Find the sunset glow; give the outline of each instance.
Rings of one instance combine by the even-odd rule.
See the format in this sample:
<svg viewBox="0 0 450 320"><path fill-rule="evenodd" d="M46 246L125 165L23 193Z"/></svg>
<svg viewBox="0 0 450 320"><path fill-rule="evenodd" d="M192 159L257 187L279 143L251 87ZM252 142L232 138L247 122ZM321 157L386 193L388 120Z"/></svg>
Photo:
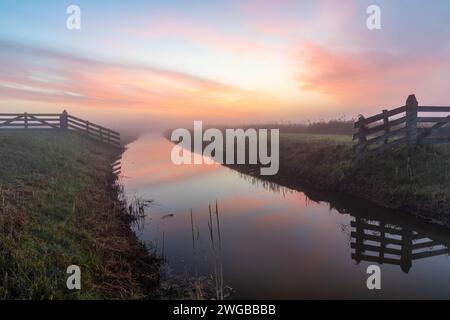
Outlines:
<svg viewBox="0 0 450 320"><path fill-rule="evenodd" d="M120 124L132 120L161 126L198 119L213 122L297 121L345 116L351 118L362 112L378 111L384 105L398 106L409 93L415 92L421 100L431 103L448 103L448 89L450 82L450 26L450 6L447 1L435 1L431 7L419 7L419 1L378 1L383 13L383 29L374 31L368 30L366 25L368 1L288 1L247 1L210 2L156 1L111 1L103 5L86 1L76 1L82 11L82 30L68 30L65 25L67 1L9 2L2 1L0 15L0 111L8 112L31 110L60 111L65 108L83 116L108 117L110 123Z"/></svg>
<svg viewBox="0 0 450 320"><path fill-rule="evenodd" d="M450 300L450 208L450 0L64 0L0 0L0 300L78 300L97 301L139 300L151 319L277 319L306 314L299 304L313 300Z"/></svg>

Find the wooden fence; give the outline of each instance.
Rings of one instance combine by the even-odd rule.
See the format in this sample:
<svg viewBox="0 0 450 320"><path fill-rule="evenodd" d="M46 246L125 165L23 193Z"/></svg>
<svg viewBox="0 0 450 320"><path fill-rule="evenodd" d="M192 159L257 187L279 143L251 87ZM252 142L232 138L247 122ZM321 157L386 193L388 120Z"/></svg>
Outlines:
<svg viewBox="0 0 450 320"><path fill-rule="evenodd" d="M450 106L419 106L418 102L415 95L410 95L406 101L406 105L390 110L383 110L382 113L366 118L361 115L355 124L356 132L352 138L357 141L355 146L355 150L357 158L362 156L366 152L382 152L403 143L413 146L420 144L450 143L450 128L446 127L450 122ZM420 116L421 113L439 113L439 116Z"/></svg>
<svg viewBox="0 0 450 320"><path fill-rule="evenodd" d="M407 227L401 227L386 221L361 218L357 217L351 222L351 226L354 231L351 232L351 247L354 251L351 258L358 263L362 261L373 262L380 264L385 264L398 265L407 274L412 266L413 261L431 257L450 254L449 243L431 235L423 234Z"/></svg>
<svg viewBox="0 0 450 320"><path fill-rule="evenodd" d="M47 130L51 129L66 130L72 130L84 134L90 138L94 139L100 142L108 144L116 147L120 147L120 133L104 127L70 115L65 111L60 114L43 113L39 114L24 113L22 114L14 114L8 113L0 114L0 130Z"/></svg>

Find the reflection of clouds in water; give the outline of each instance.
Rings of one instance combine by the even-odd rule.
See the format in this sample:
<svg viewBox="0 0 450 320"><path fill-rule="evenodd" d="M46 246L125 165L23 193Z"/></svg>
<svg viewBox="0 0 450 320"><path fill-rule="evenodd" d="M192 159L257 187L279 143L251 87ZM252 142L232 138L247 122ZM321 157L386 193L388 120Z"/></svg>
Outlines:
<svg viewBox="0 0 450 320"><path fill-rule="evenodd" d="M123 171L127 176L133 179L127 183L129 189L136 189L143 185L147 186L168 184L199 175L204 175L221 167L217 164L209 165L174 165L170 158L172 149L175 145L161 136L154 134L149 134L143 136L130 145L123 157Z"/></svg>
<svg viewBox="0 0 450 320"><path fill-rule="evenodd" d="M443 276L450 276L448 262L442 260L450 243L449 232L437 231L411 217L406 219L399 215L340 195L322 195L310 191L300 192L257 177L246 175L225 167L196 166L192 168L187 166L175 167L170 161L171 143L158 136L153 142L148 135L144 140L134 145L141 150L128 150L125 156L126 165L136 169L131 177L125 180L126 187L132 186L137 194L144 194L160 202L160 206L146 210L146 227L139 237L162 253L164 241L164 252L172 268L180 273L193 272L197 267L200 274L210 275L214 259L210 254L210 239L208 203L218 199L220 208L220 223L223 240L223 265L226 284L230 284L241 298L255 298L368 297L357 289L361 286L359 274L365 274L366 264L384 263L383 273L390 277L396 287L412 287L416 290L400 291L406 297L420 296L423 287L430 292L436 292ZM400 243L397 247L386 243L365 241L365 237L381 238L381 233L375 229L382 226L395 234L384 233L387 241ZM398 297L399 292L383 288L384 297ZM329 273L333 284L332 288L323 278L323 273ZM304 287L317 287L318 292L304 291ZM397 233L410 234L412 239L404 238ZM403 276L410 268L414 268L414 273ZM339 277L332 276L336 269L340 271ZM390 262L394 262L394 268L385 267ZM189 214L193 207L193 225ZM397 250L398 256L392 256L392 250ZM354 224L357 220L360 224L357 229ZM356 234L361 230L365 233L361 236ZM195 258L193 252L193 243L195 243Z"/></svg>

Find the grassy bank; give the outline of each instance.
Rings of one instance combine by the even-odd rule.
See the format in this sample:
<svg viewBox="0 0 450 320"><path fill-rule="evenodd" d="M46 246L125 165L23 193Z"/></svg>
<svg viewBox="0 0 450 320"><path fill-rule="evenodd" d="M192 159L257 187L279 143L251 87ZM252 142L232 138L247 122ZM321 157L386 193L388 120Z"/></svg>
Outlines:
<svg viewBox="0 0 450 320"><path fill-rule="evenodd" d="M72 133L71 132L28 132L0 133L0 298L41 299L141 298L151 296L158 283L158 260L149 255L130 229L131 217L127 215L124 205L119 199L119 191L109 165L117 152ZM81 266L82 291L69 291L66 287L66 270L69 265Z"/></svg>
<svg viewBox="0 0 450 320"><path fill-rule="evenodd" d="M407 146L402 146L381 156L368 157L359 162L353 162L352 140L350 136L334 135L319 135L282 133L280 139L280 170L276 176L264 178L295 188L308 187L319 190L337 192L354 196L371 201L385 207L403 210L443 224L449 225L450 201L450 146L445 145L427 146L419 146L413 150L408 150ZM258 175L260 171L256 167L246 166L233 166L237 170L248 173Z"/></svg>

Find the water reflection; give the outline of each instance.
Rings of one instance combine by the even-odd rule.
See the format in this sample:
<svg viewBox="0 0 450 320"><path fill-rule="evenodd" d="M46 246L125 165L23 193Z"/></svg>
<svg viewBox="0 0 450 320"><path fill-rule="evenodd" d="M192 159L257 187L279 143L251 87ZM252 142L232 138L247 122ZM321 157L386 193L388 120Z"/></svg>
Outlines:
<svg viewBox="0 0 450 320"><path fill-rule="evenodd" d="M448 229L422 222L407 214L384 209L353 198L315 192L290 183L288 188L273 182L238 173L222 166L174 166L170 161L171 143L161 138L151 136L141 138L130 146L123 158L123 183L129 198L155 199L156 203L145 210L145 218L136 230L141 240L163 252L174 272L187 275L213 276L215 282L232 286L235 298L252 299L345 298L450 298L450 263L447 257L450 246L450 233ZM367 266L375 263L382 265L383 287L381 295L366 289ZM220 247L218 232L211 237L211 230L217 230L214 205L212 217L207 204L215 204L217 198L220 211ZM212 239L219 256L212 253ZM216 260L220 256L220 263Z"/></svg>
<svg viewBox="0 0 450 320"><path fill-rule="evenodd" d="M114 159L113 160L111 164L111 169L114 175L119 176L121 174L121 170L122 154L120 154Z"/></svg>
<svg viewBox="0 0 450 320"><path fill-rule="evenodd" d="M364 201L340 195L327 195L307 190L297 186L305 195L305 207L311 202L323 203L325 198L329 203L329 208L344 214L348 214L352 217L350 225L342 226L342 231L350 237L349 245L352 250L351 258L358 264L363 261L375 263L380 265L387 264L399 266L404 273L409 273L414 261L444 255L450 255L450 231L446 228L424 222L400 212L375 206ZM240 173L240 177L256 186L261 186L268 191L285 195L299 192L280 185L274 182Z"/></svg>
<svg viewBox="0 0 450 320"><path fill-rule="evenodd" d="M399 266L403 272L408 273L412 266L412 261L436 256L449 254L448 242L445 244L430 235L418 232L405 225L401 227L382 220L369 220L357 217L351 223L351 227L355 230L351 232L352 239L351 248L355 250L351 257L358 263L364 261L375 262L381 265L385 263Z"/></svg>

